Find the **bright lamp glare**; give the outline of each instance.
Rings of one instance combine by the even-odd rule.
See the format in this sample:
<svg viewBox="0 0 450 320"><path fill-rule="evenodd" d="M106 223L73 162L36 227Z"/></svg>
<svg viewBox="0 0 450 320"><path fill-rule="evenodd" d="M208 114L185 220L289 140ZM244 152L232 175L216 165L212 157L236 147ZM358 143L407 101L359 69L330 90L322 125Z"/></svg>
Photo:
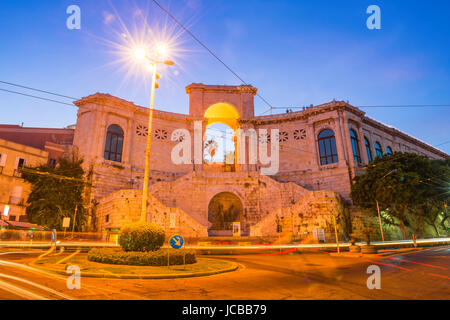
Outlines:
<svg viewBox="0 0 450 320"><path fill-rule="evenodd" d="M134 53L135 58L140 60L144 59L147 55L146 50L143 48L136 48L133 53Z"/></svg>
<svg viewBox="0 0 450 320"><path fill-rule="evenodd" d="M166 56L168 52L168 49L166 44L161 44L163 43L156 45L156 53L160 56Z"/></svg>
<svg viewBox="0 0 450 320"><path fill-rule="evenodd" d="M9 214L9 212L10 208L7 204L4 208L3 216L4 215L6 218Z"/></svg>

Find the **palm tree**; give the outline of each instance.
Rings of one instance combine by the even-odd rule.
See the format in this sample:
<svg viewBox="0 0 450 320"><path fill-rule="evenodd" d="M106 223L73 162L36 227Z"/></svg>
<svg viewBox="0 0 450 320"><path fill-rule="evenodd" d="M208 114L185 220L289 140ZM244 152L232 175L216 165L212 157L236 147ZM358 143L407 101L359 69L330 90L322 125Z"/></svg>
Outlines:
<svg viewBox="0 0 450 320"><path fill-rule="evenodd" d="M218 146L217 142L212 139L211 139L205 142L205 150L207 151L210 156L210 160L212 163L213 158L218 147Z"/></svg>

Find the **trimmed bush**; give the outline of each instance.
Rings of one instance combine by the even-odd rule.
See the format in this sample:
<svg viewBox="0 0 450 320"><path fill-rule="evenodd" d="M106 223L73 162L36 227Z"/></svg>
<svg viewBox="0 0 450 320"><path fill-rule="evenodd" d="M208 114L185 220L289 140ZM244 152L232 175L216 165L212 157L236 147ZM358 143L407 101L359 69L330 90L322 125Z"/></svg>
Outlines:
<svg viewBox="0 0 450 320"><path fill-rule="evenodd" d="M165 238L165 234L164 229L159 226L158 225L146 222L137 222L135 223L127 224L121 228L119 235L119 243L124 251L135 251L142 252L155 251L159 249L163 245Z"/></svg>
<svg viewBox="0 0 450 320"><path fill-rule="evenodd" d="M167 266L168 264L167 260L169 254L169 259L170 265L182 265L185 259L185 264L192 264L197 262L196 259L195 251L191 250L181 249L176 250L174 249L163 249L155 251L143 252L127 252L119 248L94 248L89 251L87 256L89 261L104 263L109 264L126 265L149 266Z"/></svg>

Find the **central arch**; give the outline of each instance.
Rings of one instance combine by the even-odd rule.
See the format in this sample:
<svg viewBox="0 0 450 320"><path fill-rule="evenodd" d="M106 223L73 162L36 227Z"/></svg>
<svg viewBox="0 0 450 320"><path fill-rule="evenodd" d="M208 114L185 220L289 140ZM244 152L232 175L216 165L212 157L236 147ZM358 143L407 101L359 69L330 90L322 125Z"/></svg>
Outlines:
<svg viewBox="0 0 450 320"><path fill-rule="evenodd" d="M208 120L205 125L204 148L203 159L209 165L208 170L217 170L234 171L236 162L237 146L235 133L239 126L238 120L240 116L238 112L234 106L228 103L220 102L212 105L204 112L204 118ZM212 163L222 164L223 168L211 166Z"/></svg>
<svg viewBox="0 0 450 320"><path fill-rule="evenodd" d="M215 195L210 201L208 207L208 220L210 224L208 231L209 235L219 235L223 236L232 235L232 222L242 222L243 218L243 205L241 199L231 192L222 192Z"/></svg>
<svg viewBox="0 0 450 320"><path fill-rule="evenodd" d="M208 126L215 123L222 123L227 125L233 130L237 130L239 126L238 123L238 119L241 117L235 107L230 104L226 103L217 103L210 106L205 112L204 117L208 120L207 125Z"/></svg>

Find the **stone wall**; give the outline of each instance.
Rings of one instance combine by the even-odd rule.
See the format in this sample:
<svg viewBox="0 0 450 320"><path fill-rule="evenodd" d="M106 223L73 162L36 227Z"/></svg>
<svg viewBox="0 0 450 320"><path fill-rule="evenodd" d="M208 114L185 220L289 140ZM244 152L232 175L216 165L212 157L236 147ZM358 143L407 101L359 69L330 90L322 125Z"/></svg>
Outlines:
<svg viewBox="0 0 450 320"><path fill-rule="evenodd" d="M324 229L326 234L330 234L334 233L334 226L332 216L336 216L339 235L340 234L344 236L346 232L345 219L345 207L341 197L338 193L331 191L311 191L306 194L294 204L288 207L280 208L274 210L257 224L251 227L250 236L274 236L278 235L277 228L278 224L282 225L282 233L289 233L298 238L304 239L311 235L314 229Z"/></svg>
<svg viewBox="0 0 450 320"><path fill-rule="evenodd" d="M208 207L211 200L214 196L222 192L229 192L235 194L241 201L243 205L243 220L241 225L241 229L244 233L248 233L250 225L257 223L274 209L289 206L295 202L309 191L293 183L280 183L268 177L255 172L223 172L219 173L202 171L204 172L192 172L172 182L160 182L155 184L150 187L149 192L166 206L181 208L201 224L209 227L208 218Z"/></svg>
<svg viewBox="0 0 450 320"><path fill-rule="evenodd" d="M101 232L108 229L120 229L120 227L127 223L139 221L141 208L142 194L139 190L121 190L111 194L100 201L96 209L96 213L98 222L98 231ZM151 195L149 195L147 209L147 221L152 222L164 228L167 234L180 234L186 237L202 237L207 236L207 231L206 226L202 225L182 210L178 208L167 207Z"/></svg>

